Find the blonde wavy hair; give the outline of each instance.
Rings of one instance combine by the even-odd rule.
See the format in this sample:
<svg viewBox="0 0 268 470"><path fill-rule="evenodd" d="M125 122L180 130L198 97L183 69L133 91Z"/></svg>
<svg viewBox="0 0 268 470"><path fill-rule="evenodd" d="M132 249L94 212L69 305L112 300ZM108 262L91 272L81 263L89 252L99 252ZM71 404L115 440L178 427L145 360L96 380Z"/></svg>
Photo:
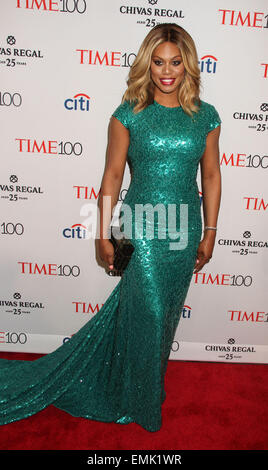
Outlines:
<svg viewBox="0 0 268 470"><path fill-rule="evenodd" d="M194 112L198 112L200 104L200 87L201 83L197 52L193 39L185 29L175 23L163 23L152 28L143 41L140 47L136 57L130 69L127 81L128 87L122 98L122 103L127 100L136 103L133 111L135 114L154 102L154 84L151 79L150 72L152 55L157 46L166 41L175 43L180 50L185 71L184 78L178 89L178 101L186 113L192 117Z"/></svg>

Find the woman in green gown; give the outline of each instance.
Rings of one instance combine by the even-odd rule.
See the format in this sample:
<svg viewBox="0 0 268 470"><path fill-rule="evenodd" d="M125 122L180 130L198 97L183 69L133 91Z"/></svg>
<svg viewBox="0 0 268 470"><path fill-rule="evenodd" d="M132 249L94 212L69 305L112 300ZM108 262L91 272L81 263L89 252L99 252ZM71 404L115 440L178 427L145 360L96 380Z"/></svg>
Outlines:
<svg viewBox="0 0 268 470"><path fill-rule="evenodd" d="M171 22L155 26L145 37L129 73L128 86L121 103L112 114L109 131L107 161L102 181L99 201L101 217L99 247L100 257L112 270L114 250L109 238L109 229L112 213L105 209L104 196L109 196L112 210L117 203L127 161L131 172L131 181L120 211L121 230L130 238L135 249L127 268L99 312L65 343L53 352L33 361L0 360L0 425L28 417L52 404L74 416L106 422L125 424L134 422L151 432L158 431L162 424L161 406L165 399L164 378L172 345L193 273L200 271L212 256L221 194L221 182L218 145L221 120L214 106L200 99L200 73L195 45L190 35L181 27ZM200 199L196 179L199 162L201 170L204 220L203 238Z"/></svg>

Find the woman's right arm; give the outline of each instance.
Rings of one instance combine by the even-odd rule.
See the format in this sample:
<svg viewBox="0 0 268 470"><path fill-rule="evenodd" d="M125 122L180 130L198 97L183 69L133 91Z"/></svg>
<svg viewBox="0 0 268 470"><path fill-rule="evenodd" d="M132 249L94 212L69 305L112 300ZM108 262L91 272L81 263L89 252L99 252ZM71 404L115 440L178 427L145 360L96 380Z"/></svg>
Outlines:
<svg viewBox="0 0 268 470"><path fill-rule="evenodd" d="M112 116L110 122L108 134L107 157L105 168L102 180L99 198L100 218L100 233L99 246L100 256L103 261L108 263L110 269L113 269L113 265L114 249L112 244L109 240L108 231L112 219L113 209L117 203L123 179L127 157L127 155L129 144L129 131L118 119ZM109 204L104 203L104 196L109 198Z"/></svg>

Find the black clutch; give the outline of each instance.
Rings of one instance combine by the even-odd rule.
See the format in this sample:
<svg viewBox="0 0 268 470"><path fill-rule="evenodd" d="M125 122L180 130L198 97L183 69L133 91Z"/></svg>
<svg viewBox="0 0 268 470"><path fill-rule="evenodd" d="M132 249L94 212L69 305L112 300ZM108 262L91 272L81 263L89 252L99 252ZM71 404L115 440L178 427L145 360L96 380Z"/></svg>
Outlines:
<svg viewBox="0 0 268 470"><path fill-rule="evenodd" d="M127 239L122 231L120 231L120 228L116 226L111 226L111 236L110 240L114 247L114 260L113 265L114 267L112 271L114 275L122 276L122 275L128 264L134 250L134 246L132 244L129 239Z"/></svg>

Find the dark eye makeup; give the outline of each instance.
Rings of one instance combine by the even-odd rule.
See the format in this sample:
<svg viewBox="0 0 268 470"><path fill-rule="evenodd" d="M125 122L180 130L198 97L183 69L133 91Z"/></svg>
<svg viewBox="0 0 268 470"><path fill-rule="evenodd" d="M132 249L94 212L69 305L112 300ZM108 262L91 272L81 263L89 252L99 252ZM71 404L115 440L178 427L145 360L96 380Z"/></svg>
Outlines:
<svg viewBox="0 0 268 470"><path fill-rule="evenodd" d="M173 65L178 66L183 62L180 60L174 60L173 63ZM158 59L156 59L152 61L156 64L154 65L158 65L162 64L162 61Z"/></svg>

